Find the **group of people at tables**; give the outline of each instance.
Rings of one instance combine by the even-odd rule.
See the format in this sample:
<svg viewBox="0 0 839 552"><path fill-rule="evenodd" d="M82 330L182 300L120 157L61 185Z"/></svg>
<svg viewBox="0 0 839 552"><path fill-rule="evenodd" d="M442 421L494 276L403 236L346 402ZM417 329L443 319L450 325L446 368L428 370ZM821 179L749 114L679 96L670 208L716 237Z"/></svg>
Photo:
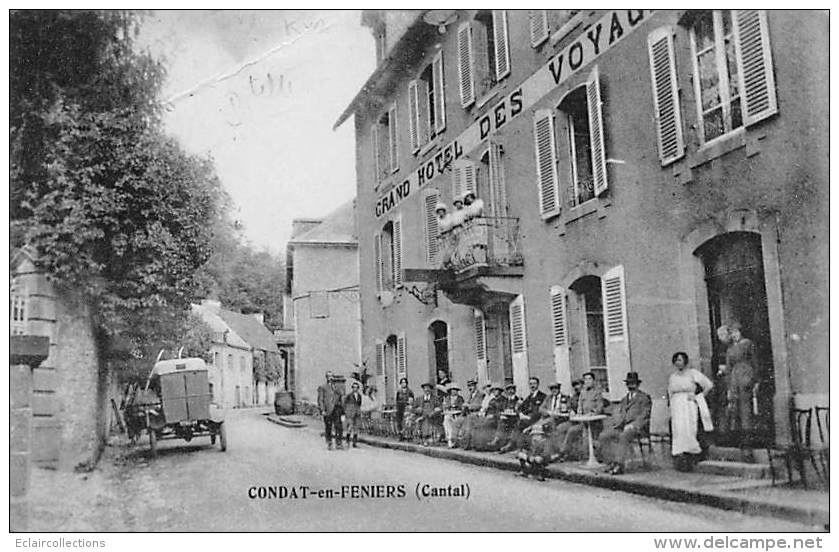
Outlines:
<svg viewBox="0 0 839 552"><path fill-rule="evenodd" d="M458 385L450 382L444 372L436 385L430 382L422 384L422 392L415 397L404 377L396 396L396 418L401 440L408 432L418 431L424 446L432 445L436 435L442 435L448 447L503 453L516 451L521 467L521 475L544 479L547 465L553 462L579 458L583 455L586 447L584 426L577 416L603 414L610 405L597 384L594 373L589 372L572 382L572 395L561 394L561 383L550 383L548 395L541 390L538 377L529 378L529 393L524 397L518 397L515 384L488 383L480 390L476 379L469 380L464 394ZM648 430L651 407L650 396L638 388L641 382L636 372L629 372L625 380L628 392L601 423L593 424L598 443L597 449L609 472L616 475L624 473L632 444L641 433Z"/></svg>

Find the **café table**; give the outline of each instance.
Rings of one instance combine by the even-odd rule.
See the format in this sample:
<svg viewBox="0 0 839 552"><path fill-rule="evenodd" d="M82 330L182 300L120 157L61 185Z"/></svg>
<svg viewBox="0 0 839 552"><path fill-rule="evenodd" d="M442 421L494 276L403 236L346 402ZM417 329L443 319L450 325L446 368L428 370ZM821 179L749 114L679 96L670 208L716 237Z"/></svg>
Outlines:
<svg viewBox="0 0 839 552"><path fill-rule="evenodd" d="M575 415L568 418L572 422L585 424L588 441L589 457L587 462L582 466L591 469L595 469L603 467L603 465L597 461L594 454L593 437L591 427L592 422L606 419L608 416L604 414L590 414L586 415Z"/></svg>

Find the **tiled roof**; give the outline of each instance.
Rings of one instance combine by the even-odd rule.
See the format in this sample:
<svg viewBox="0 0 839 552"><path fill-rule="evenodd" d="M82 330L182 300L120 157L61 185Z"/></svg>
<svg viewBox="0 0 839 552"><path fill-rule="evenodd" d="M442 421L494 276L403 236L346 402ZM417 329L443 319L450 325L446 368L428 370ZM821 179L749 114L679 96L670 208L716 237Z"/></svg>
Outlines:
<svg viewBox="0 0 839 552"><path fill-rule="evenodd" d="M289 244L357 244L358 240L355 234L354 207L354 200L350 200L336 209L324 218L322 222L312 229L291 240Z"/></svg>
<svg viewBox="0 0 839 552"><path fill-rule="evenodd" d="M218 313L222 320L237 334L251 346L255 349L274 352L278 350L274 336L269 330L252 315L238 313L223 309L220 309Z"/></svg>

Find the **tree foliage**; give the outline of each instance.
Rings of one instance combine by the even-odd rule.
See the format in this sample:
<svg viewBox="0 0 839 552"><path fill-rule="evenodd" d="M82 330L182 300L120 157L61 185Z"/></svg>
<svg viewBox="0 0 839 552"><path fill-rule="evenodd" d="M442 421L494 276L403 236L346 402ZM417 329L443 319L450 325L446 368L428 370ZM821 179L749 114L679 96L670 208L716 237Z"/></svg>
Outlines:
<svg viewBox="0 0 839 552"><path fill-rule="evenodd" d="M195 272L211 257L213 226L207 223L218 218L223 192L210 160L189 156L162 129L158 96L165 69L147 53L136 51L133 40L139 22L133 15L120 12L80 11L15 11L10 14L10 211L13 247L28 244L38 252L40 264L55 281L81 292L94 309L99 327L107 335L119 334L137 343L152 344L157 336L172 336L188 327L188 309L200 288Z"/></svg>

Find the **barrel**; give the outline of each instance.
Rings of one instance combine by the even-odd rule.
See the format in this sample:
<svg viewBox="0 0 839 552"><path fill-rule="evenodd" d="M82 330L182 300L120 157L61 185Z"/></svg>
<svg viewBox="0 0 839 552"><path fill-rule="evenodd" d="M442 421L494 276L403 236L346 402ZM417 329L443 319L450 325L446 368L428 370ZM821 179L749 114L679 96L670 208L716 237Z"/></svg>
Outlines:
<svg viewBox="0 0 839 552"><path fill-rule="evenodd" d="M294 413L294 400L293 393L290 391L281 390L276 392L274 402L275 413L278 415L288 415Z"/></svg>

